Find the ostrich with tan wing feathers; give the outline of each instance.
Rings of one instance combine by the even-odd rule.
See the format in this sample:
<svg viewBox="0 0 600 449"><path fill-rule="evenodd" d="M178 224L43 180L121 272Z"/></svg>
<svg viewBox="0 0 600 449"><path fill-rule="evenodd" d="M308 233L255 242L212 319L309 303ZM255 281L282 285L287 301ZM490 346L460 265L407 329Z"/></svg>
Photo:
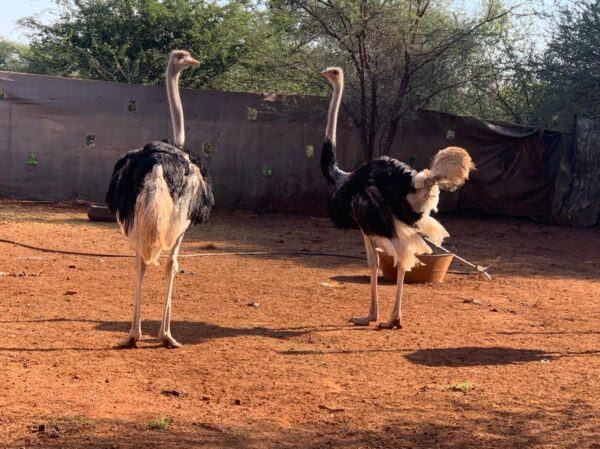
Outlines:
<svg viewBox="0 0 600 449"><path fill-rule="evenodd" d="M417 172L407 165L391 157L383 157L367 162L352 172L345 172L339 169L335 154L337 121L344 84L344 74L341 68L333 67L320 72L333 87L321 160L321 168L326 181L336 186L329 203L329 213L336 227L344 229L360 229L366 247L367 259L371 274L371 301L369 313L365 316L351 318L352 324L365 326L379 319L379 312L377 291L378 259L377 248L394 257L398 272L396 293L393 310L388 321L379 323L379 327L387 329L401 328L401 303L404 274L419 263L417 255L431 253L431 249L424 241L422 235L426 236L439 245L449 235L443 226L429 215L437 210L440 189L455 190L465 182L474 166L467 151L458 147L450 147L437 152L430 168Z"/></svg>
<svg viewBox="0 0 600 449"><path fill-rule="evenodd" d="M187 228L192 224L205 222L214 203L211 186L207 174L199 160L184 150L185 138L184 119L178 84L181 72L190 66L200 63L186 51L174 49L169 56L166 73L167 91L174 137L173 145L157 141L148 144L142 148L131 151L118 160L114 168L106 200L109 209L116 217L122 231L135 251L136 287L132 325L128 337L118 346L123 347L135 347L142 334L141 325L141 293L143 279L147 265L156 265L163 249L170 252L166 265L167 290L162 320L158 337L166 347L177 347L181 345L171 336L171 301L174 276L178 269L177 259L179 248Z"/></svg>

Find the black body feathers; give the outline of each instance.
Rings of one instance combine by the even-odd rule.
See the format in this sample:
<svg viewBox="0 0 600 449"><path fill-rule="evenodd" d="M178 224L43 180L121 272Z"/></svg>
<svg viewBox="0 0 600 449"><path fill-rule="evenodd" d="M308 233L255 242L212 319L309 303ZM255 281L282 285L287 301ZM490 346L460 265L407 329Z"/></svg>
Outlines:
<svg viewBox="0 0 600 449"><path fill-rule="evenodd" d="M390 238L396 237L394 218L410 226L421 218L422 214L414 211L407 199L407 195L415 191L412 185L412 179L416 172L408 166L395 159L387 157L383 157L368 162L349 174L343 183L336 190L331 197L329 203L329 214L336 226L344 229L359 228L367 235L375 235ZM323 173L328 181L332 182L331 178L324 169L323 161L330 159L329 155L322 154L322 165ZM328 144L324 142L324 152Z"/></svg>
<svg viewBox="0 0 600 449"><path fill-rule="evenodd" d="M116 215L121 223L126 234L131 230L134 220L136 200L144 185L144 180L147 174L158 164L162 165L164 177L174 202L184 195L190 187L191 164L197 165L205 182L200 186L200 190L196 195L192 195L188 217L193 224L200 223L206 220L214 203L211 185L205 169L199 160L191 154L187 153L168 143L156 141L148 144L142 149L130 151L117 161L114 168L109 188L106 197L106 202L111 212Z"/></svg>

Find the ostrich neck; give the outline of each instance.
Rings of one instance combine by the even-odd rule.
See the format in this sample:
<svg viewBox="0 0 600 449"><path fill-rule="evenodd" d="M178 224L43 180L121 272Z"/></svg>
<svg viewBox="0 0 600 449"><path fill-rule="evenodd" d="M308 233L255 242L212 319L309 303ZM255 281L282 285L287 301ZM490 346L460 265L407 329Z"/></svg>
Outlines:
<svg viewBox="0 0 600 449"><path fill-rule="evenodd" d="M330 103L327 122L326 133L326 139L330 141L334 146L336 142L337 122L341 100L343 88L343 84L341 83L338 85L334 85L332 97Z"/></svg>
<svg viewBox="0 0 600 449"><path fill-rule="evenodd" d="M184 116L179 91L179 78L180 72L177 71L170 65L167 70L167 91L172 124L174 145L183 149L185 141Z"/></svg>

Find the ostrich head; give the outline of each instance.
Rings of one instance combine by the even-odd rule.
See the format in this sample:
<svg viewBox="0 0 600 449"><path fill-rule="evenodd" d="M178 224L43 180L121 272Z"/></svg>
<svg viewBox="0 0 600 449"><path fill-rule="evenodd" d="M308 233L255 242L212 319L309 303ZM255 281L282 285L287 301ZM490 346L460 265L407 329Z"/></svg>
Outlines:
<svg viewBox="0 0 600 449"><path fill-rule="evenodd" d="M173 50L170 54L169 61L168 65L172 68L177 72L180 72L189 67L193 65L199 64L200 62L191 56L190 53L184 50Z"/></svg>
<svg viewBox="0 0 600 449"><path fill-rule="evenodd" d="M319 73L327 79L330 84L334 87L338 87L343 84L344 78L344 73L342 68L338 67L329 67Z"/></svg>

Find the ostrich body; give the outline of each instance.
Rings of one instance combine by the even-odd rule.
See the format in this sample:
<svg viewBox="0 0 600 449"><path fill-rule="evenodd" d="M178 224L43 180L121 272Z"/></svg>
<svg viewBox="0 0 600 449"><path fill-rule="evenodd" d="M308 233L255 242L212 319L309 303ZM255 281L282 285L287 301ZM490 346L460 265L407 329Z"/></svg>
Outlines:
<svg viewBox="0 0 600 449"><path fill-rule="evenodd" d="M369 313L363 317L353 317L350 321L357 325L366 325L379 319L377 290L378 260L377 249L382 250L393 257L398 270L397 286L393 311L388 321L380 323L378 327L388 329L401 328L401 303L404 274L420 263L416 255L431 253L431 248L426 244L421 235L426 235L439 245L449 235L443 226L429 214L437 210L440 188L451 190L456 189L468 179L469 172L474 166L468 153L462 148L450 147L438 152L433 161L431 168L418 172L398 160L388 157L383 157L367 162L352 172L344 172L338 168L335 151L337 120L344 82L342 68L333 67L320 72L334 88L329 110L325 138L321 159L321 169L328 183L336 185L329 202L329 214L336 227L344 229L359 229L363 235L371 278L371 301Z"/></svg>
<svg viewBox="0 0 600 449"><path fill-rule="evenodd" d="M162 321L158 337L166 347L177 347L181 345L172 337L170 328L172 287L174 276L178 269L177 259L179 248L185 232L190 225L205 222L214 202L209 179L199 160L184 150L185 137L184 120L178 85L180 75L183 70L198 63L187 51L173 50L170 55L166 72L166 81L174 138L174 145L158 141L147 144L143 148L130 151L118 160L114 168L106 200L108 207L116 217L122 231L135 253L136 282L135 301L131 328L128 337L118 346L123 347L135 347L141 335L141 293L144 274L148 265L158 265L158 260L163 250L170 251L166 266L167 289Z"/></svg>

